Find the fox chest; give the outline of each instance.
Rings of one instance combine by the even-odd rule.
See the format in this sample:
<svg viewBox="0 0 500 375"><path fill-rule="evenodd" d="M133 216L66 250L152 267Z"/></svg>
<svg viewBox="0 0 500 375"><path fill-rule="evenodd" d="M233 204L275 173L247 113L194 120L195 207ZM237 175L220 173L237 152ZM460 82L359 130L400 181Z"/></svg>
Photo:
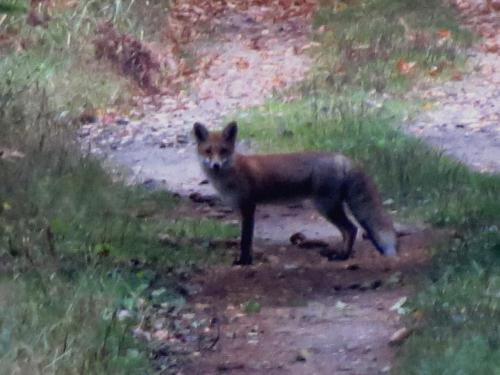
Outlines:
<svg viewBox="0 0 500 375"><path fill-rule="evenodd" d="M210 181L212 185L224 201L228 204L232 206L236 207L241 201L245 197L245 193L239 184L231 179L224 179L216 178L212 176L208 176Z"/></svg>

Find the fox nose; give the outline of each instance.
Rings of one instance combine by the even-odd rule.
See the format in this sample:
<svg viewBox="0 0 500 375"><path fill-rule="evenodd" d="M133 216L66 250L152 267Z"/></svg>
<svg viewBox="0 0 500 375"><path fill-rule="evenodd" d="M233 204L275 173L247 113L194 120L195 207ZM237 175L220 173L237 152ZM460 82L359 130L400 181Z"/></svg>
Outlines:
<svg viewBox="0 0 500 375"><path fill-rule="evenodd" d="M220 163L216 162L214 164L213 162L212 168L214 171L218 171L222 168L221 167Z"/></svg>

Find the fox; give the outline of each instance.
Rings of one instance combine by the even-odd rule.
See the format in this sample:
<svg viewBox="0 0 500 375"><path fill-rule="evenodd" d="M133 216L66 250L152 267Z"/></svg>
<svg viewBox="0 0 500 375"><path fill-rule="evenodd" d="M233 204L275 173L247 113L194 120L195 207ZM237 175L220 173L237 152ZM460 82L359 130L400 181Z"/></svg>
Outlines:
<svg viewBox="0 0 500 375"><path fill-rule="evenodd" d="M392 219L384 209L378 192L374 183L356 162L339 153L315 152L244 155L236 152L237 123L233 121L225 126L222 131L209 131L205 125L199 122L194 123L193 130L197 155L203 171L209 181L222 198L240 213L241 221L240 254L233 264L238 265L252 265L252 249L255 210L258 204L288 202L307 199L311 199L319 213L340 230L342 241L337 257L341 261L351 257L358 229L346 213L345 204L365 232L377 251L383 255L392 257L397 255L397 238Z"/></svg>

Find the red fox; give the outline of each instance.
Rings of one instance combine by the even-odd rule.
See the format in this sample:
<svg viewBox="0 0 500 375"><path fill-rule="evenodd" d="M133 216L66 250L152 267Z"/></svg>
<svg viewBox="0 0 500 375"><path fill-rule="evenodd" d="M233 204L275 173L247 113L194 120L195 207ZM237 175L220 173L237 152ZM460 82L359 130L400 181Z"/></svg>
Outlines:
<svg viewBox="0 0 500 375"><path fill-rule="evenodd" d="M397 242L392 220L384 210L379 196L372 181L355 162L340 154L321 152L310 152L283 154L257 155L243 155L235 152L235 144L237 133L237 122L231 122L220 132L211 132L201 123L194 123L193 131L197 144L197 151L203 171L220 195L240 212L241 220L240 258L234 264L248 265L252 264L252 242L254 227L254 215L257 204L311 198L319 212L340 230L343 238L342 250L337 258L346 259L350 257L357 232L357 228L346 215L343 204L347 205L378 251L385 256L395 256L397 252Z"/></svg>

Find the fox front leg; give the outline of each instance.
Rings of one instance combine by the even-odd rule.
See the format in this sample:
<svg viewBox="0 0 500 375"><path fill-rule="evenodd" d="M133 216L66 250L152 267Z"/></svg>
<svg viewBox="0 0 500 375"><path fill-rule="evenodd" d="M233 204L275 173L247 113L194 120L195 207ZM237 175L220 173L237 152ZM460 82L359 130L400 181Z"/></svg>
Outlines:
<svg viewBox="0 0 500 375"><path fill-rule="evenodd" d="M254 204L248 204L240 207L241 221L241 229L240 252L240 257L232 264L239 265L252 265L252 245L254 226L254 220L255 208L256 208Z"/></svg>

